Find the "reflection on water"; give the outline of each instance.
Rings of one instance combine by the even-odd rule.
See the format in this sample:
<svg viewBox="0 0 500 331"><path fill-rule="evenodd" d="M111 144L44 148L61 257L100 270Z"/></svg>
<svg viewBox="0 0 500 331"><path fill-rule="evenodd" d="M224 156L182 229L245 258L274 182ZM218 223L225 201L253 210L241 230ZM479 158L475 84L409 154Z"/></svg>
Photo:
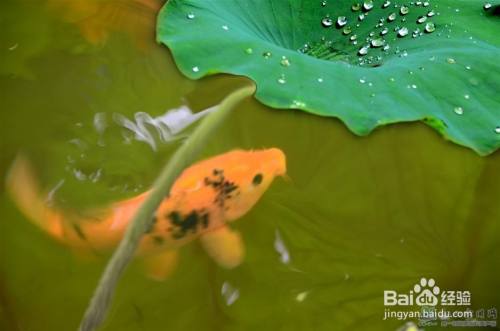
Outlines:
<svg viewBox="0 0 500 331"><path fill-rule="evenodd" d="M221 294L225 301L226 305L230 306L231 305L235 303L238 299L240 294L238 289L236 288L228 282L224 282L222 285L221 290Z"/></svg>
<svg viewBox="0 0 500 331"><path fill-rule="evenodd" d="M153 118L149 113L141 112L134 114L135 121L132 121L120 114L113 114L113 118L116 123L134 133L134 139L138 141L142 141L150 145L153 150L157 151L157 144L154 136L148 127L149 126L156 130L160 138L161 142L167 143L180 138L178 134L195 122L202 118L209 113L216 109L215 107L209 108L194 114L186 105L180 108L167 111L165 114ZM99 132L103 134L105 123L102 114L96 114L94 120L94 124ZM124 137L128 143L130 137L124 133Z"/></svg>
<svg viewBox="0 0 500 331"><path fill-rule="evenodd" d="M280 260L283 264L287 264L290 263L290 254L278 230L276 230L275 235L274 247L276 251L279 255L280 256Z"/></svg>

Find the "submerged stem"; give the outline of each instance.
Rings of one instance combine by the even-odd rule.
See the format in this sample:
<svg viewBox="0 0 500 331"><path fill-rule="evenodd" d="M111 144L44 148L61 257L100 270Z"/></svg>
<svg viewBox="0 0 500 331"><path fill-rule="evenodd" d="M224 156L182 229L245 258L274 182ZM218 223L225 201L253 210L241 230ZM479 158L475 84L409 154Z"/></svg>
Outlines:
<svg viewBox="0 0 500 331"><path fill-rule="evenodd" d="M146 229L153 225L152 215L164 198L170 191L172 185L181 172L194 160L210 136L234 106L243 99L252 95L255 91L255 86L251 86L242 88L232 93L223 100L216 111L208 115L199 125L192 134L174 154L154 183L150 194L137 211L129 225L124 236L107 265L87 309L79 327L79 331L91 331L96 329L104 320L117 284L124 270L133 257L140 240Z"/></svg>

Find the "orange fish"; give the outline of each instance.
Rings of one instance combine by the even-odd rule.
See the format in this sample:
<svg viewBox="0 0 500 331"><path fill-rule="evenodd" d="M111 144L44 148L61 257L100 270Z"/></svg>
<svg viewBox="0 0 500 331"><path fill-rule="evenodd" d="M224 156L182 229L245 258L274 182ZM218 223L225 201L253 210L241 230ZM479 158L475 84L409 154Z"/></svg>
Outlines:
<svg viewBox="0 0 500 331"><path fill-rule="evenodd" d="M244 256L244 247L240 234L228 227L229 223L243 216L254 206L269 187L276 176L284 176L286 172L286 162L284 153L280 149L273 148L265 150L253 151L235 150L197 163L184 170L172 187L170 193L161 203L154 215L154 224L141 239L137 254L144 258L144 262L150 276L157 279L164 279L172 270L177 258L177 248L197 238L210 256L223 267L232 268L240 264ZM57 209L47 206L43 199L36 180L26 158L19 156L13 164L7 180L7 189L15 203L25 216L57 240L72 247L91 250L110 249L118 244L132 218L150 191L129 199L115 203L92 218L72 220Z"/></svg>
<svg viewBox="0 0 500 331"><path fill-rule="evenodd" d="M156 15L165 1L163 0L47 0L49 8L54 9L62 18L65 21L76 24L84 38L90 43L94 45L104 45L112 32L123 32L131 37L142 49L150 45L154 45L154 32L156 20Z"/></svg>

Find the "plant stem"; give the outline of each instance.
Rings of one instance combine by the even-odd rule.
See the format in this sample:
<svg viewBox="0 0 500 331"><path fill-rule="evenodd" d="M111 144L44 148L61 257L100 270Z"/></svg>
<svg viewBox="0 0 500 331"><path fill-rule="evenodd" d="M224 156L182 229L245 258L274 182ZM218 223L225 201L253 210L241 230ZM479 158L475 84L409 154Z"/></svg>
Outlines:
<svg viewBox="0 0 500 331"><path fill-rule="evenodd" d="M104 320L120 277L133 257L141 238L145 231L153 225L152 215L162 201L169 193L172 185L180 174L198 155L208 139L222 122L231 109L240 101L252 95L255 91L255 85L244 87L232 93L223 100L216 111L206 117L178 150L174 154L154 183L150 194L134 215L119 245L108 263L91 300L79 327L79 331L92 331L99 327Z"/></svg>

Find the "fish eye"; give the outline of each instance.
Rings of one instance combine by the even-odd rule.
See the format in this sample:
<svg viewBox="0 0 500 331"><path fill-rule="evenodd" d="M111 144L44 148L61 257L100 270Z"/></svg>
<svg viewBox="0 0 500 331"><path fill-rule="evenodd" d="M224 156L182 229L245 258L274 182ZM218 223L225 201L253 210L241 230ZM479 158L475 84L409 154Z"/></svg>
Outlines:
<svg viewBox="0 0 500 331"><path fill-rule="evenodd" d="M263 175L260 173L259 173L255 175L252 181L252 184L256 186L260 184L261 183L263 179Z"/></svg>

